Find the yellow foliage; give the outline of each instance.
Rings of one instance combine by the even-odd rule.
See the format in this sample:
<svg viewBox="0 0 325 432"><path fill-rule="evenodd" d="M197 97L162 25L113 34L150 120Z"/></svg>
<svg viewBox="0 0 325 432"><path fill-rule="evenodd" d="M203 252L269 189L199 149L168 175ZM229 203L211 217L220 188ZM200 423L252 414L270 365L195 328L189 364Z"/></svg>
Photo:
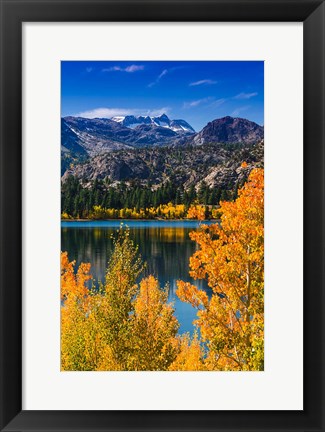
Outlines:
<svg viewBox="0 0 325 432"><path fill-rule="evenodd" d="M173 314L174 310L171 304L168 304L168 293L167 289L160 289L158 281L152 275L141 281L139 293L134 302L134 314L132 318L132 359L130 365L131 370L166 370L176 357L177 351L177 346L175 337L179 326L177 319Z"/></svg>
<svg viewBox="0 0 325 432"><path fill-rule="evenodd" d="M113 219L164 219L168 220L179 219L193 219L204 220L212 216L212 218L218 218L218 211L210 206L199 205L199 204L192 205L187 209L184 204L172 204L171 202L167 204L162 204L157 207L141 208L137 210L136 208L125 208L119 209L109 208L105 208L100 205L97 205L92 208L87 215L88 219L98 220ZM61 218L63 220L72 219L72 217L66 213L62 213ZM209 214L207 217L207 208Z"/></svg>
<svg viewBox="0 0 325 432"><path fill-rule="evenodd" d="M69 262L67 252L61 252L61 299L66 299L66 302L77 299L79 300L83 298L88 295L88 290L85 284L91 278L90 271L90 264L81 263L79 267L77 272L75 275L74 269L75 265L75 261Z"/></svg>
<svg viewBox="0 0 325 432"><path fill-rule="evenodd" d="M209 226L202 226L201 230L191 233L191 238L197 242L199 248L190 259L190 275L196 279L206 279L213 293L210 300L205 292L186 282L178 281L178 287L177 294L182 300L190 303L198 309L198 318L196 322L200 329L203 339L207 342L209 350L206 364L209 369L230 370L262 370L264 366L264 211L264 173L262 169L256 169L251 172L247 183L239 192L239 196L235 202L222 202L220 207L221 219L221 225L217 223Z"/></svg>
<svg viewBox="0 0 325 432"><path fill-rule="evenodd" d="M136 281L143 268L143 264L137 252L137 248L129 238L129 230L120 229L114 243L114 250L108 264L105 285L96 291L86 286L91 277L89 264L81 264L75 273L75 262L69 262L67 252L61 253L61 370L167 370L176 357L180 349L176 336L179 325L174 315L174 309L168 302L168 289L161 290L157 280L152 276L142 280L139 287Z"/></svg>
<svg viewBox="0 0 325 432"><path fill-rule="evenodd" d="M171 203L167 204L162 204L157 207L141 208L137 211L136 208L124 208L120 209L108 208L104 208L99 205L94 206L92 210L89 213L88 218L96 220L99 219L157 219L155 218L164 219L174 219L197 218L196 213L193 212L203 211L203 219L205 219L205 206L195 205L197 206L191 206L187 212L185 204L179 204L175 205ZM66 212L61 215L61 219L72 219Z"/></svg>
<svg viewBox="0 0 325 432"><path fill-rule="evenodd" d="M168 290L160 288L157 280L152 275L136 283L144 267L137 248L129 237L129 230L120 229L114 243L114 249L108 265L105 283L98 291L88 287L91 282L90 265L82 263L76 272L74 261L70 263L66 252L61 253L61 370L180 370L263 370L264 366L264 173L262 169L256 169L251 172L247 183L238 192L238 197L235 202L222 202L215 214L221 221L210 226L202 225L200 229L191 233L191 237L197 244L196 251L190 259L190 275L195 279L206 279L212 291L212 296L188 282L178 281L177 293L180 299L193 305L198 310L196 323L199 328L203 344L197 335L193 337L176 335L179 325L174 313L173 305L168 303ZM136 218L151 217L172 218L193 217L203 220L206 215L206 207L198 205L192 206L186 215L185 206L169 203L156 208L115 210L94 206L91 216L97 218Z"/></svg>
<svg viewBox="0 0 325 432"><path fill-rule="evenodd" d="M192 205L189 209L188 211L187 218L192 219L196 219L201 220L201 221L206 219L205 214L205 206L201 205Z"/></svg>
<svg viewBox="0 0 325 432"><path fill-rule="evenodd" d="M93 300L89 294L89 290L85 284L91 279L90 270L90 264L81 264L75 274L75 261L69 262L67 252L61 254L61 299L62 303L61 312L61 366L62 370L94 370L98 359L100 348L100 340L96 328L98 324L93 318L92 312L93 306Z"/></svg>
<svg viewBox="0 0 325 432"><path fill-rule="evenodd" d="M204 361L204 354L198 338L197 334L195 334L192 340L188 334L178 337L179 348L179 352L176 358L169 368L170 371L202 371L207 370Z"/></svg>

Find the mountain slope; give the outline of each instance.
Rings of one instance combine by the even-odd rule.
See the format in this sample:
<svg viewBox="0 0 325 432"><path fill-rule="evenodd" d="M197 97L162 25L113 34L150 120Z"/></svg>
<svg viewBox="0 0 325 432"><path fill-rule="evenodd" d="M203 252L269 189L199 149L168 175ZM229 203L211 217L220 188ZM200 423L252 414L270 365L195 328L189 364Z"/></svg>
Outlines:
<svg viewBox="0 0 325 432"><path fill-rule="evenodd" d="M175 141L180 137L190 136L195 130L184 120L171 120L165 115L158 117L137 117L133 116L117 117L113 119L101 118L90 119L86 118L69 116L62 118L61 133L61 142L62 154L69 155L73 160L80 155L92 156L114 150L132 147L136 147L150 145L165 145Z"/></svg>
<svg viewBox="0 0 325 432"><path fill-rule="evenodd" d="M192 186L197 187L204 180L210 187L227 188L233 187L236 182L242 180L244 172L258 166L263 166L264 141L254 144L233 145L207 144L203 146L169 147L150 147L116 151L96 156L82 164L74 166L66 172L62 179L64 183L70 175L80 180L86 188L96 180L107 180L111 184L116 185L121 181L131 184L134 180L145 186L150 185L154 188L170 181L187 189ZM241 165L244 160L247 164L247 170L242 170Z"/></svg>
<svg viewBox="0 0 325 432"><path fill-rule="evenodd" d="M63 118L63 119L67 128L69 128L78 138L79 145L91 156L100 153L111 150L121 149L126 147L125 142L129 135L132 135L132 131L124 127L109 119L90 119L79 117L70 117L72 116ZM61 146L65 146L66 142L65 140L67 135L64 135L61 142Z"/></svg>
<svg viewBox="0 0 325 432"><path fill-rule="evenodd" d="M88 156L87 152L84 148L77 134L69 127L64 119L61 119L61 176L71 164L71 163L78 162L85 160Z"/></svg>

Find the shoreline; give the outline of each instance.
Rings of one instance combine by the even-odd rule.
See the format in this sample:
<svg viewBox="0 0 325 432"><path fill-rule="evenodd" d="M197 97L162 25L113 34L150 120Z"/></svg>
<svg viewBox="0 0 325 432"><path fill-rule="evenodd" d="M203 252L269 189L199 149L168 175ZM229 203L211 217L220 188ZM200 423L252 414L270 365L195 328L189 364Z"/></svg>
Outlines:
<svg viewBox="0 0 325 432"><path fill-rule="evenodd" d="M201 220L203 221L196 219L162 219L156 218L154 219L61 219L61 222L101 222L99 221L108 222L112 221L116 222L119 221L123 222L126 221L147 222L151 221L168 222L199 222L203 223L206 222L217 222L220 220L218 219L213 219Z"/></svg>

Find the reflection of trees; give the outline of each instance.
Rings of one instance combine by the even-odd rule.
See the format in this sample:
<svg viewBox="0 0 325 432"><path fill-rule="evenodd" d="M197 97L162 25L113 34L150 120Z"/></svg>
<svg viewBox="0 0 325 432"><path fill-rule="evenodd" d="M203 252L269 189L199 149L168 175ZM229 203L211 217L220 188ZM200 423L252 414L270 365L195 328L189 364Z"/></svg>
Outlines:
<svg viewBox="0 0 325 432"><path fill-rule="evenodd" d="M151 227L149 228L130 228L130 236L138 246L142 257L147 263L147 268L144 274L152 274L158 278L161 285L164 286L168 281L170 289L170 298L175 299L176 280L181 279L187 281L192 281L188 274L189 268L189 259L195 250L195 243L189 239L189 233L193 229L181 227ZM62 251L68 251L70 260L76 260L78 266L82 262L90 262L92 266L92 275L97 280L104 281L107 263L113 246L111 235L115 233L117 229L104 227L98 228L80 228L72 227L70 228L62 228L62 243L61 247ZM195 285L202 289L207 288L204 280L194 281Z"/></svg>
<svg viewBox="0 0 325 432"><path fill-rule="evenodd" d="M77 266L82 262L91 262L91 272L94 278L103 281L105 277L106 268L108 260L109 254L112 248L112 239L110 238L111 230L95 228L62 228L61 233L61 251L68 251L69 260L76 260Z"/></svg>

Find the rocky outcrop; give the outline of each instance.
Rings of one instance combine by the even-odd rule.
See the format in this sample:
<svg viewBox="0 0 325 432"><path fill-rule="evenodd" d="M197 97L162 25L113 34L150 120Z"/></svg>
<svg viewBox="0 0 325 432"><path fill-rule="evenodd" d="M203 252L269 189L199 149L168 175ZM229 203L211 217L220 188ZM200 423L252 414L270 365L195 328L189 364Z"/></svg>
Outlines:
<svg viewBox="0 0 325 432"><path fill-rule="evenodd" d="M158 147L122 150L98 155L81 164L73 166L67 170L62 179L64 182L70 174L79 179L85 187L95 180L109 180L110 184L123 181L130 184L134 181L144 185L150 185L155 188L169 180L187 189L194 185L197 189L203 180L211 187L228 188L233 187L237 181L241 182L253 167L263 166L264 143L262 141L255 144L243 146L244 145L232 146L214 144L202 146L170 147ZM247 162L247 168L241 168L242 162Z"/></svg>

